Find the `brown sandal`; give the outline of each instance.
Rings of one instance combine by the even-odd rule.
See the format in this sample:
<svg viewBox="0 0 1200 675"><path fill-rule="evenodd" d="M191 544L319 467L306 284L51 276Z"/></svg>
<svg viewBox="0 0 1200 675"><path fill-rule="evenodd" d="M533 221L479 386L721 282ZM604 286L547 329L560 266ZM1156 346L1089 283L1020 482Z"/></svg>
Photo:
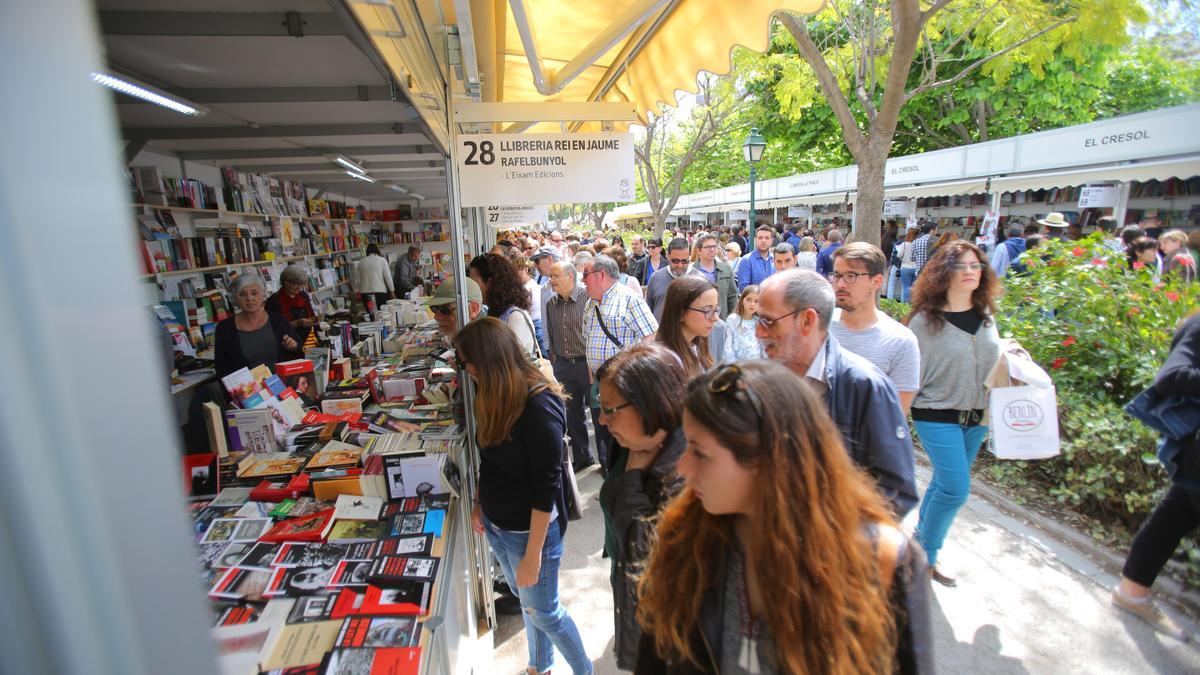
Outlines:
<svg viewBox="0 0 1200 675"><path fill-rule="evenodd" d="M957 583L955 579L949 576L942 574L935 566L930 569L930 578L942 585L951 588L956 587Z"/></svg>

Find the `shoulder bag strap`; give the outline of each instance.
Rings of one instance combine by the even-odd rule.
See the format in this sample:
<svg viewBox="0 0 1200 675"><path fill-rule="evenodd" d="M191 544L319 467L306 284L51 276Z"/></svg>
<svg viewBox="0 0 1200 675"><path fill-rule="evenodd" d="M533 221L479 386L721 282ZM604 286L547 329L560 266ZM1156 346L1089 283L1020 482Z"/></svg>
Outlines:
<svg viewBox="0 0 1200 675"><path fill-rule="evenodd" d="M543 359L544 356L541 350L540 343L538 342L536 330L532 322L530 315L525 310L517 309L516 311L520 312L528 325L535 346L534 350L537 359Z"/></svg>
<svg viewBox="0 0 1200 675"><path fill-rule="evenodd" d="M624 345L609 331L602 317L599 306L598 304L593 306L597 319L602 330L609 340L615 344L619 349L623 349Z"/></svg>

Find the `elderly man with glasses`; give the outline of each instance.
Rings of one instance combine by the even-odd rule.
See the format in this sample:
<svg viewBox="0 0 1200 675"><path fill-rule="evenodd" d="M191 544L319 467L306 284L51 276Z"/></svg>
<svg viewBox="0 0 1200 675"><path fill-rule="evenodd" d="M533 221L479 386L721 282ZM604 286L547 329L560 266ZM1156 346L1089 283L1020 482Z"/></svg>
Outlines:
<svg viewBox="0 0 1200 675"><path fill-rule="evenodd" d="M851 458L872 476L883 493L890 501L897 518L902 518L918 501L914 475L914 452L907 421L894 384L867 360L842 348L829 329L835 305L835 292L828 280L811 271L792 269L774 274L761 283L757 334L769 357L781 361L808 382L823 399L832 419L840 431Z"/></svg>

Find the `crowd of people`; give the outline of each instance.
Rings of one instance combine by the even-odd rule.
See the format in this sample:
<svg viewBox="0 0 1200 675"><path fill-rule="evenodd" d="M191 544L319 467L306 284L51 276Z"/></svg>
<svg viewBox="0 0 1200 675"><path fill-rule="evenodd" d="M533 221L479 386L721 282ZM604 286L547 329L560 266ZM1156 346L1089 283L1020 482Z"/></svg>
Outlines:
<svg viewBox="0 0 1200 675"><path fill-rule="evenodd" d="M505 579L519 601L529 642L529 673L548 672L556 646L574 673L592 673L575 624L557 591L557 575L572 497L567 472L599 464L605 553L610 562L617 664L640 673L922 672L933 669L928 600L930 580L951 588L958 582L939 556L971 488L970 469L986 437L987 377L1001 356L995 306L1005 275L1016 274L1043 237L1074 237L1059 214L1048 214L1034 229L1012 225L988 252L966 239L939 235L936 224L885 228L884 246L845 241L837 229L815 234L800 227L698 231L665 239L551 232L508 236L469 264L470 324L458 326L453 282L439 287L429 302L440 327L454 342L460 367L476 382L475 412L482 459L474 527L486 535ZM1200 518L1200 498L1173 493L1168 512L1187 515L1189 528L1159 520L1127 574L1113 601L1161 627L1164 620L1145 597L1162 558ZM1168 231L1151 240L1146 229L1100 220L1113 251L1128 254L1130 268L1195 280L1195 261L1186 236ZM915 484L914 433L934 469L924 495ZM912 303L903 323L877 309L883 294ZM916 530L908 536L898 522L916 508Z"/></svg>

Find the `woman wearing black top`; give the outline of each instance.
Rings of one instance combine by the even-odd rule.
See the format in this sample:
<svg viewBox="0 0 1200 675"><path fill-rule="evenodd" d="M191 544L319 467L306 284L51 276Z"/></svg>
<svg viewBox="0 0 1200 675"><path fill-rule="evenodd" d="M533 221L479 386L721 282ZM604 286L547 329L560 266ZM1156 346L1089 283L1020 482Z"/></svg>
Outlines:
<svg viewBox="0 0 1200 675"><path fill-rule="evenodd" d="M614 596L615 648L618 668L633 671L636 661L640 628L636 620L638 578L653 546L659 513L682 488L684 481L674 470L686 443L681 429L683 400L678 394L686 388L687 376L679 357L664 345L649 343L636 346L609 359L598 370L601 423L607 426L615 444L609 451L609 470L599 494L605 522L605 549L612 563L610 578Z"/></svg>
<svg viewBox="0 0 1200 675"><path fill-rule="evenodd" d="M555 646L563 655L576 675L592 673L577 627L558 598L558 572L563 551L562 538L567 526L567 511L562 479L565 468L565 409L560 386L547 380L531 362L513 332L499 319L485 317L469 323L453 338L457 357L478 388L475 398L476 433L481 459L473 523L477 532L486 535L510 588L518 590L529 649L528 673L546 673L552 665Z"/></svg>
<svg viewBox="0 0 1200 675"><path fill-rule="evenodd" d="M279 313L270 311L266 307L266 286L262 278L256 274L242 274L231 283L230 292L239 309L239 313L220 322L215 331L214 357L216 374L222 377L243 367L252 368L263 363L273 369L277 362L303 358L299 338L289 321Z"/></svg>

